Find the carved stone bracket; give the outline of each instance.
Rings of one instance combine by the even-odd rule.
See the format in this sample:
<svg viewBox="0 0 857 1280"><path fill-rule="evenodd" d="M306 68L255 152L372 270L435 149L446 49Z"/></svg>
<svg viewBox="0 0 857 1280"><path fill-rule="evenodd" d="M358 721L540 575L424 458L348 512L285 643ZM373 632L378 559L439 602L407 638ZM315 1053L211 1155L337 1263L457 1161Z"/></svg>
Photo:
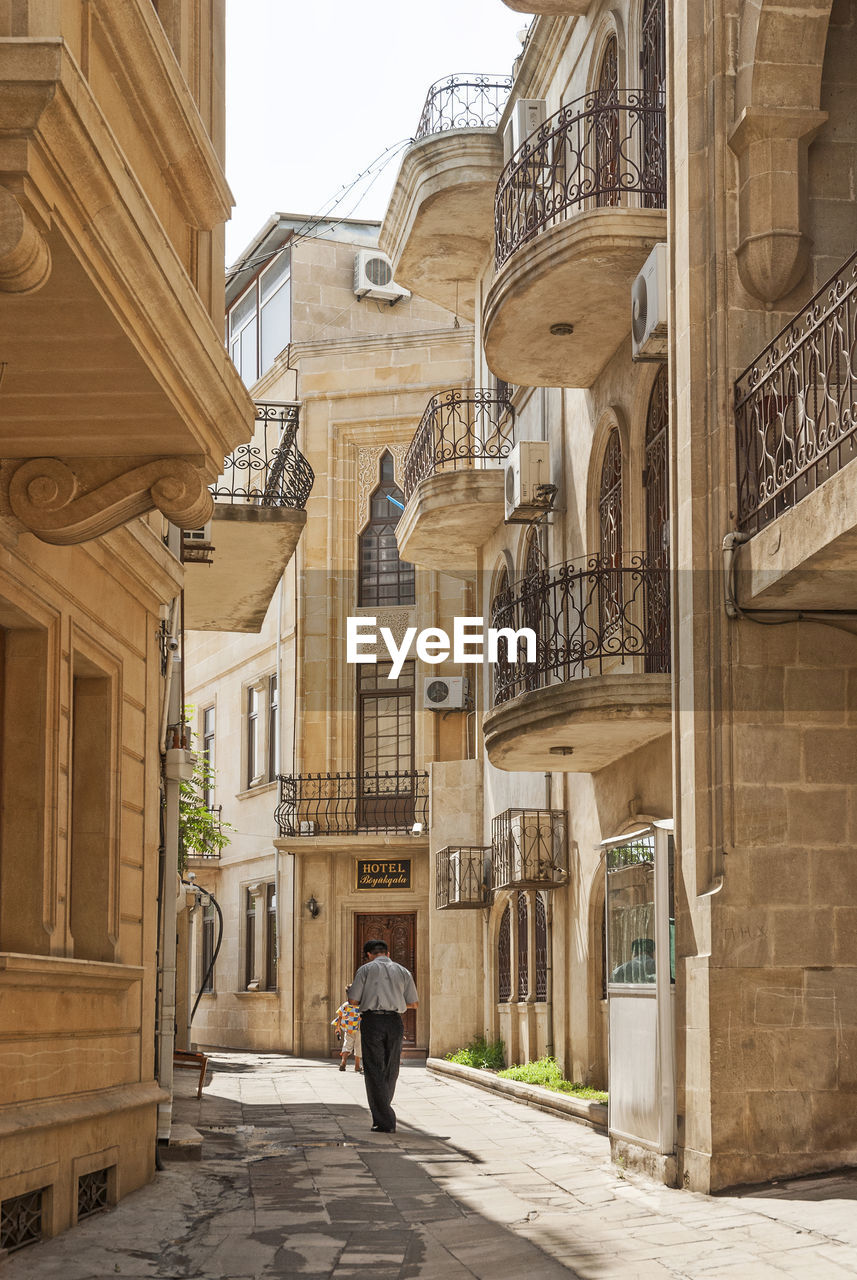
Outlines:
<svg viewBox="0 0 857 1280"><path fill-rule="evenodd" d="M3 495L10 513L42 541L61 546L87 542L155 509L180 528L200 528L211 516L214 504L203 474L190 461L180 458L160 458L104 478L104 465L77 458L69 463L53 457L5 463L2 474Z"/></svg>
<svg viewBox="0 0 857 1280"><path fill-rule="evenodd" d="M810 144L827 118L827 112L795 107L777 108L747 106L729 136L729 145L739 162L739 242L737 252L738 272L744 288L753 296L768 304L787 296L801 280L808 266L811 242L804 232L807 198L807 153Z"/></svg>
<svg viewBox="0 0 857 1280"><path fill-rule="evenodd" d="M50 275L51 259L47 243L10 191L0 185L0 291L19 294L34 292L44 284Z"/></svg>

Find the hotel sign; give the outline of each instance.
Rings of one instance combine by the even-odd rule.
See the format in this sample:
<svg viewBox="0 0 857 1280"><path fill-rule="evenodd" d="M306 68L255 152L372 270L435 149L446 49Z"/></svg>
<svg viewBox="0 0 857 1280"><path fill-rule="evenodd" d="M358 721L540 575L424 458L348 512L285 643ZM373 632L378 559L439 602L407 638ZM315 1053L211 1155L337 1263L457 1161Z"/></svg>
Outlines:
<svg viewBox="0 0 857 1280"><path fill-rule="evenodd" d="M356 890L411 889L411 859L388 860L366 859L358 859L356 863Z"/></svg>

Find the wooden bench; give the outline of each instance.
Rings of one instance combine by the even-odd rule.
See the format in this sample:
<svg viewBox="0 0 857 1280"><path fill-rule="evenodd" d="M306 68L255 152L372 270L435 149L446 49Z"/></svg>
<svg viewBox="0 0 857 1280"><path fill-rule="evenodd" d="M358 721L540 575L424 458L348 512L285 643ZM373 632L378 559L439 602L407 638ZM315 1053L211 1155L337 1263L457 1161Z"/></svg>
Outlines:
<svg viewBox="0 0 857 1280"><path fill-rule="evenodd" d="M174 1050L173 1063L174 1069L179 1068L191 1069L197 1071L199 1075L197 1098L201 1098L208 1060L207 1056L203 1053Z"/></svg>

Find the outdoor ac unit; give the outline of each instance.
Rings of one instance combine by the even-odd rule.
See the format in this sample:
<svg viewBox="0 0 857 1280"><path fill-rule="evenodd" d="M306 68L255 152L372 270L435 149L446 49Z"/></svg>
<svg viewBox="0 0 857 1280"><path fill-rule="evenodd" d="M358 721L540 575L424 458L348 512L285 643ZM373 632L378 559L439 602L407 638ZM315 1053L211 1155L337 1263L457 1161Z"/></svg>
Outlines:
<svg viewBox="0 0 857 1280"><path fill-rule="evenodd" d="M505 464L505 522L527 522L542 515L550 506L550 494L544 493L544 486L549 485L549 446L547 442L523 441L516 444Z"/></svg>
<svg viewBox="0 0 857 1280"><path fill-rule="evenodd" d="M299 834L302 836L314 836L316 825L314 821L305 820L300 822L299 827Z"/></svg>
<svg viewBox="0 0 857 1280"><path fill-rule="evenodd" d="M394 303L411 296L409 291L395 283L390 259L378 250L360 250L355 254L354 271L354 293L359 298L367 298Z"/></svg>
<svg viewBox="0 0 857 1280"><path fill-rule="evenodd" d="M527 138L539 128L546 118L546 102L541 99L522 99L514 102L504 133L504 166L509 163Z"/></svg>
<svg viewBox="0 0 857 1280"><path fill-rule="evenodd" d="M668 348L668 260L666 243L657 243L633 284L631 296L632 312L632 360L637 361L666 361Z"/></svg>
<svg viewBox="0 0 857 1280"><path fill-rule="evenodd" d="M463 677L424 677L424 689L423 708L436 711L445 710L461 710L466 708L469 692L469 681Z"/></svg>
<svg viewBox="0 0 857 1280"><path fill-rule="evenodd" d="M549 881L554 879L556 875L553 844L554 840L553 822L550 813L540 814L529 812L525 814L515 813L511 814L511 878L513 882L528 880Z"/></svg>

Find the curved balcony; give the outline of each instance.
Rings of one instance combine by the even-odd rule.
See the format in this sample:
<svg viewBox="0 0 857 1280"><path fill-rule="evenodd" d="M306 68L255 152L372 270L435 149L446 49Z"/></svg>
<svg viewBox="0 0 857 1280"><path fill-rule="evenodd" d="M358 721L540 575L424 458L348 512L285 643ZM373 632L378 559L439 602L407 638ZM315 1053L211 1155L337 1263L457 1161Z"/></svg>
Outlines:
<svg viewBox="0 0 857 1280"><path fill-rule="evenodd" d="M580 16L585 14L592 4L592 0L503 0L507 7L517 12L533 14L556 15L567 15Z"/></svg>
<svg viewBox="0 0 857 1280"><path fill-rule="evenodd" d="M252 442L239 448L225 460L223 475L209 488L216 502L211 523L206 530L184 535L183 558L188 567L185 580L185 627L197 630L259 632L281 574L294 553L306 521L305 507L315 478L312 468L297 446L299 404L262 402L256 405L256 428Z"/></svg>
<svg viewBox="0 0 857 1280"><path fill-rule="evenodd" d="M631 329L630 288L654 245L666 238L666 130L664 105L640 93L626 92L605 99L596 93L564 106L527 139L503 171L495 197L496 277L486 300L483 322L486 358L495 375L516 385L590 387Z"/></svg>
<svg viewBox="0 0 857 1280"><path fill-rule="evenodd" d="M739 598L745 604L764 604L767 608L852 609L857 587L853 550L857 544L857 506L855 482L857 467L857 361L857 257L854 253L745 371L735 385L735 399L739 529L752 540L739 556Z"/></svg>
<svg viewBox="0 0 857 1280"><path fill-rule="evenodd" d="M471 320L475 313L475 281L492 247L494 190L503 164L503 147L497 130L511 87L511 77L463 74L446 77L430 87L413 143L405 152L379 236L380 247L392 260L396 279L423 297Z"/></svg>
<svg viewBox="0 0 857 1280"><path fill-rule="evenodd" d="M459 577L470 577L477 567L478 551L504 517L504 478L502 463L512 450L514 411L508 400L491 392L451 389L431 398L407 453L404 466L405 509L396 528L400 556L404 561Z"/></svg>
<svg viewBox="0 0 857 1280"><path fill-rule="evenodd" d="M618 565L597 557L573 561L531 576L495 602L491 626L516 632L529 628L535 638L533 662L522 644L514 654L502 637L493 674L493 709L482 722L486 749L491 763L505 770L595 772L669 731L671 716L669 639L670 617L668 568L633 554Z"/></svg>

